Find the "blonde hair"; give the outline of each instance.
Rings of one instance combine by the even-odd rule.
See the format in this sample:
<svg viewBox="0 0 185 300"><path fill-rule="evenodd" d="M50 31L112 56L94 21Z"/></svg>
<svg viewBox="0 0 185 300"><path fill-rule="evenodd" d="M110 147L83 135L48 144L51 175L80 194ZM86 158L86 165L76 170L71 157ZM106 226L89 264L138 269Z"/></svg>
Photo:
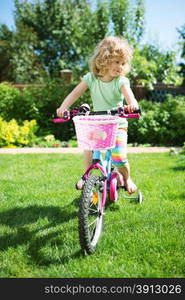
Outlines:
<svg viewBox="0 0 185 300"><path fill-rule="evenodd" d="M108 67L108 66L112 61L115 58L119 58L123 59L124 63L123 70L121 74L119 75L124 75L129 72L133 51L126 40L121 37L117 36L108 36L98 43L97 47L95 49L94 55L91 57L90 62L90 69L93 74L98 77L104 76Z"/></svg>

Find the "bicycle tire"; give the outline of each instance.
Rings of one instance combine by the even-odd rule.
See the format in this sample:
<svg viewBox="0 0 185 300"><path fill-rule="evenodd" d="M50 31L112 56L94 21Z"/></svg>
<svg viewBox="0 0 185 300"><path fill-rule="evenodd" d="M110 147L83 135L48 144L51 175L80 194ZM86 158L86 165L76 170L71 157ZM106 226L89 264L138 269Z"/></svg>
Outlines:
<svg viewBox="0 0 185 300"><path fill-rule="evenodd" d="M98 241L102 232L103 226L103 222L104 214L101 208L102 193L101 188L101 184L99 178L95 173L87 179L84 185L83 191L80 203L78 219L79 221L79 235L80 243L82 250L88 254L91 254L95 252ZM95 196L95 201L94 199Z"/></svg>

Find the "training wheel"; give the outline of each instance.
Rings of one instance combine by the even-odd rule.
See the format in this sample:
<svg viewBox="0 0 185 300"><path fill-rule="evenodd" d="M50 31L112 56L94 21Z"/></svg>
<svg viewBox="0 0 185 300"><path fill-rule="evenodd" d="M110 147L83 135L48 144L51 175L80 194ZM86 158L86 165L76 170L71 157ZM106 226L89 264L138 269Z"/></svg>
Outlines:
<svg viewBox="0 0 185 300"><path fill-rule="evenodd" d="M141 192L139 191L138 190L138 195L137 199L140 204L143 202L143 196Z"/></svg>
<svg viewBox="0 0 185 300"><path fill-rule="evenodd" d="M139 191L134 192L136 193L131 196L128 196L124 195L124 198L128 199L132 199L137 201L137 202L141 204L142 203L144 199L142 194L141 191L137 190Z"/></svg>

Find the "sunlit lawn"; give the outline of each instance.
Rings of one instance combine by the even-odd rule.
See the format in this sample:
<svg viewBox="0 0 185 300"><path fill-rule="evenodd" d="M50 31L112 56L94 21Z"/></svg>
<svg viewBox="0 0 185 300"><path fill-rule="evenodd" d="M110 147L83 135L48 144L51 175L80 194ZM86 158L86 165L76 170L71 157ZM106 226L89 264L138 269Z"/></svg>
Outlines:
<svg viewBox="0 0 185 300"><path fill-rule="evenodd" d="M185 158L181 156L171 156L167 154L129 154L132 173L132 177L144 194L145 200L141 205L128 199L119 199L117 204L109 206L106 211L104 225L104 230L96 254L89 256L84 256L80 249L78 238L78 227L77 216L80 193L74 189L75 183L83 171L82 161L82 155L52 154L20 154L16 155L6 154L0 154L0 277L7 277L153 277L185 277L185 265L184 246L185 234L184 230L185 220L184 208L185 198L184 184L185 178Z"/></svg>

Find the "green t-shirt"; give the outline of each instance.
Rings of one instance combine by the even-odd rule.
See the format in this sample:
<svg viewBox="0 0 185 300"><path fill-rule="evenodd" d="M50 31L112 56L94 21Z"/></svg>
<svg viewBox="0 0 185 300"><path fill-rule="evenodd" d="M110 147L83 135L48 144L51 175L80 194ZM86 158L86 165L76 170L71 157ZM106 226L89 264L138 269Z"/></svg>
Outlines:
<svg viewBox="0 0 185 300"><path fill-rule="evenodd" d="M90 72L83 76L82 80L86 81L87 84L90 90L90 94L92 99L94 112L95 111L102 111L106 110L117 109L118 107L122 107L124 103L124 97L121 91L121 87L125 85L129 85L129 79L123 76L115 77L112 81L108 82L104 82L99 79L99 78L90 73ZM121 127L127 127L128 123L126 119L122 118L121 121Z"/></svg>

